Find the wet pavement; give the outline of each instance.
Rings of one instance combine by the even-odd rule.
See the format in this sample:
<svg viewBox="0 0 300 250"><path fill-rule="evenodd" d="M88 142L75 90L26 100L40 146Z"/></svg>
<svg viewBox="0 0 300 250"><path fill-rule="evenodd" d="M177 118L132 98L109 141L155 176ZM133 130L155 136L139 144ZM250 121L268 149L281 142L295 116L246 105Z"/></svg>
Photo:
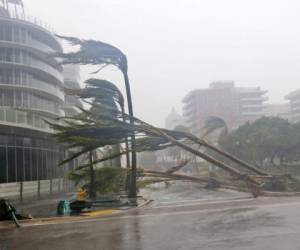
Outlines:
<svg viewBox="0 0 300 250"><path fill-rule="evenodd" d="M212 249L216 250L241 249L281 250L300 249L300 197L282 198L264 198L253 199L247 194L228 191L212 191L204 190L197 186L189 183L178 182L176 185L172 185L167 188L158 185L152 189L143 190L141 194L156 200L148 206L132 210L132 211L104 218L89 219L79 222L56 224L47 224L36 226L24 227L20 229L0 230L0 249L10 250L21 249L52 249L82 250L97 249L105 250L116 249L132 250L139 249L160 249L164 250L189 249Z"/></svg>

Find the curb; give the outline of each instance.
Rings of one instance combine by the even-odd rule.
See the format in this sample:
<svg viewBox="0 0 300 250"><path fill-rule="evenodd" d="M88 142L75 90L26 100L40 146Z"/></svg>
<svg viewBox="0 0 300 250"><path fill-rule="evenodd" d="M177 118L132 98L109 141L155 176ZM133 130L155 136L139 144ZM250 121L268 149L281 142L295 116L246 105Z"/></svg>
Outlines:
<svg viewBox="0 0 300 250"><path fill-rule="evenodd" d="M143 202L136 207L133 207L125 210L117 209L107 209L95 211L93 211L89 213L85 213L81 214L78 216L60 217L40 218L35 218L30 220L26 220L20 221L22 227L27 227L43 225L52 224L61 224L65 223L78 222L84 220L92 220L93 218L108 217L114 216L118 214L130 212L146 206L150 204L154 200L144 200L144 202ZM15 224L11 221L3 221L1 222L0 223L0 230L9 229L16 229Z"/></svg>

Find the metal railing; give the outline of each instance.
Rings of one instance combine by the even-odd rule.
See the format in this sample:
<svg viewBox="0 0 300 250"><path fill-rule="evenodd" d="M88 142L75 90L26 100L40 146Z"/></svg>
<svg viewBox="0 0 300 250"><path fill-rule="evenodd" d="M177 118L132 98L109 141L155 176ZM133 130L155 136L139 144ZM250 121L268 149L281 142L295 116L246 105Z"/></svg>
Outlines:
<svg viewBox="0 0 300 250"><path fill-rule="evenodd" d="M13 12L10 12L10 14L9 18L16 19L16 20L25 21L35 25L41 27L49 32L53 34L55 33L53 28L48 24L40 19L32 16L30 15L23 14L19 15L15 15L17 14Z"/></svg>
<svg viewBox="0 0 300 250"><path fill-rule="evenodd" d="M33 67L48 73L55 77L61 83L63 83L63 75L59 71L48 65L40 60L35 60L37 59L32 58L29 60L21 60L21 58L20 57L16 57L12 56L14 57L9 57L9 60L1 58L0 59L0 63L11 63L28 66Z"/></svg>
<svg viewBox="0 0 300 250"><path fill-rule="evenodd" d="M4 87L10 86L22 89L22 87L27 87L35 89L38 91L45 92L57 97L58 98L62 101L64 101L64 94L62 90L57 87L50 85L45 82L34 79L24 83L24 82L21 84L11 83L9 84L5 82L1 82L0 80L0 86L2 85L6 86Z"/></svg>

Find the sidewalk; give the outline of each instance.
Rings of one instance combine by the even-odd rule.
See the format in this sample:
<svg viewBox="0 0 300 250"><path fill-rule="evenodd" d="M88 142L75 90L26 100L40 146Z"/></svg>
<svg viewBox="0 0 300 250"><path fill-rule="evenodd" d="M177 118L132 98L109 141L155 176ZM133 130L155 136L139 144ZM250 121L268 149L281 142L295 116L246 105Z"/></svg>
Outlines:
<svg viewBox="0 0 300 250"><path fill-rule="evenodd" d="M75 193L68 193L66 194L62 194L50 195L39 200L35 198L29 199L24 200L26 201L11 200L12 205L16 208L17 212L20 213L29 214L33 216L33 219L29 220L24 220L20 221L21 225L24 227L52 224L57 224L70 223L84 220L88 220L100 217L112 215L128 211L132 209L141 207L146 205L152 202L141 197L137 198L137 206L128 205L114 206L109 206L104 203L103 206L95 206L92 211L84 212L78 215L70 216L58 216L56 212L57 210L57 205L59 201L64 199L69 200L75 197ZM12 228L15 228L15 224L11 221L0 221L0 230Z"/></svg>
<svg viewBox="0 0 300 250"><path fill-rule="evenodd" d="M35 218L44 218L56 216L57 206L57 205L60 200L63 200L67 199L68 200L74 197L74 193L61 193L57 194L49 195L45 195L40 199L35 198L37 197L27 198L22 201L18 200L10 200L12 204L16 209L18 213L30 214L31 215Z"/></svg>

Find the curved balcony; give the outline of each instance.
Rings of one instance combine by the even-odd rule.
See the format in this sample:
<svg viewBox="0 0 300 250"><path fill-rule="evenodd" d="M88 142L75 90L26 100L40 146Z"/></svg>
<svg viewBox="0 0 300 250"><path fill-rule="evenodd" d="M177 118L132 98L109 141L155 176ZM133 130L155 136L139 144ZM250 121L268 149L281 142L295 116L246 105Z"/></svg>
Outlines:
<svg viewBox="0 0 300 250"><path fill-rule="evenodd" d="M57 59L49 55L51 55L55 51L42 43L36 41L33 43L32 41L30 42L11 41L7 40L0 40L0 47L3 48L8 48L21 49L27 51L31 53L36 57L41 59L41 61L44 61L55 67L60 71L62 72L63 71L63 67L58 63Z"/></svg>
<svg viewBox="0 0 300 250"><path fill-rule="evenodd" d="M55 118L60 117L65 115L65 112L62 110L58 108L48 107L47 108L36 105L25 105L27 106L19 107L10 107L16 110L27 112L36 113L40 115L44 116L48 118ZM8 107L7 107L5 108L10 108Z"/></svg>
<svg viewBox="0 0 300 250"><path fill-rule="evenodd" d="M32 80L30 81L21 85L19 84L8 84L4 82L0 82L0 88L10 89L28 89L41 95L41 94L51 99L55 98L58 101L62 103L64 102L64 94L60 89L53 86L42 81L36 80Z"/></svg>
<svg viewBox="0 0 300 250"><path fill-rule="evenodd" d="M16 110L27 112L31 112L40 114L46 117L55 118L60 116L64 116L65 113L64 112L59 106L53 105L49 105L33 102L35 103L28 103L21 105L8 106L4 105L0 107L3 108L8 109L10 108Z"/></svg>
<svg viewBox="0 0 300 250"><path fill-rule="evenodd" d="M20 41L19 39L15 39L7 40L0 39L0 42L4 45L8 44L16 45L13 47L19 47L23 46L30 47L36 50L40 51L44 53L54 53L55 51L54 49L47 45L36 40L34 40Z"/></svg>
<svg viewBox="0 0 300 250"><path fill-rule="evenodd" d="M38 114L43 115L50 118L54 118L61 117L65 116L65 112L63 110L59 109L51 109L53 108L48 109L44 109L40 107L28 107L28 111L29 110ZM24 110L26 110L25 108Z"/></svg>
<svg viewBox="0 0 300 250"><path fill-rule="evenodd" d="M44 122L45 117L37 116L32 116L31 120L29 121L26 113L24 112L8 108L0 108L0 124L5 125L24 128L34 130L38 130L44 132L51 133L55 132L49 126L49 125Z"/></svg>
<svg viewBox="0 0 300 250"><path fill-rule="evenodd" d="M62 51L62 47L60 43L56 37L55 36L53 31L49 26L44 24L43 22L36 18L28 16L24 17L15 17L11 16L9 17L5 17L1 16L0 18L0 22L10 24L18 25L23 27L28 28L36 33L43 36L57 51Z"/></svg>
<svg viewBox="0 0 300 250"><path fill-rule="evenodd" d="M30 69L34 72L39 73L40 77L45 78L45 76L47 76L47 80L52 81L59 84L63 87L63 77L61 73L57 70L43 62L32 58L30 61L28 59L26 62L22 61L22 63L19 57L11 57L10 60L3 60L3 58L0 58L0 63L5 66L6 65L12 66L11 65L28 68L30 71Z"/></svg>
<svg viewBox="0 0 300 250"><path fill-rule="evenodd" d="M47 46L47 45L36 40L32 40L26 43L23 43L26 45L34 48L47 53L51 53L55 52L55 50L49 46Z"/></svg>

